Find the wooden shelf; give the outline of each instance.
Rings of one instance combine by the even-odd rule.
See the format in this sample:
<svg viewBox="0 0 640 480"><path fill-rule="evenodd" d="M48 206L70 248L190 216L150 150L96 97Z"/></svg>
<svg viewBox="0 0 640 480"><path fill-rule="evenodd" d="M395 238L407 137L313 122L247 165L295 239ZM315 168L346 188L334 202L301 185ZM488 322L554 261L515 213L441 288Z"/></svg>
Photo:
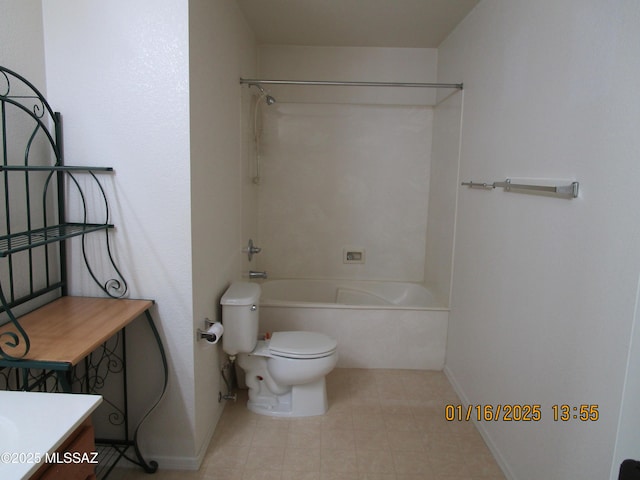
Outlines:
<svg viewBox="0 0 640 480"><path fill-rule="evenodd" d="M86 356L152 306L154 301L144 300L64 296L21 317L19 322L28 335L31 344L29 352L21 360L35 362L62 363L75 366ZM16 332L14 325L7 324L3 331Z"/></svg>

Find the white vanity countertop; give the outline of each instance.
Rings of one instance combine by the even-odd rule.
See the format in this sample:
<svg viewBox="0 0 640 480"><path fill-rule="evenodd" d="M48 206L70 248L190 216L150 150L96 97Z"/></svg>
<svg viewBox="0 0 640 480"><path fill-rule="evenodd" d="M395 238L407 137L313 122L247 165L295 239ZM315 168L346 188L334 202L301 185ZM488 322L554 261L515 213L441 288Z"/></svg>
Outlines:
<svg viewBox="0 0 640 480"><path fill-rule="evenodd" d="M56 450L67 436L75 430L97 407L102 402L102 396L95 395L10 391L0 391L0 478L8 480L26 479L38 469L46 454Z"/></svg>

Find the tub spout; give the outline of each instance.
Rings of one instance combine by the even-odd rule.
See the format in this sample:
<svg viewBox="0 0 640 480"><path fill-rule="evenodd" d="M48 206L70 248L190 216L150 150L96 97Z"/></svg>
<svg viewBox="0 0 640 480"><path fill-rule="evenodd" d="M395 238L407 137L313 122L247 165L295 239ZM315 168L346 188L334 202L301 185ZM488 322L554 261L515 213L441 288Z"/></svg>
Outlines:
<svg viewBox="0 0 640 480"><path fill-rule="evenodd" d="M259 278L266 279L267 277L267 272L265 271L259 272L261 271L249 271L249 275L250 279L255 279Z"/></svg>

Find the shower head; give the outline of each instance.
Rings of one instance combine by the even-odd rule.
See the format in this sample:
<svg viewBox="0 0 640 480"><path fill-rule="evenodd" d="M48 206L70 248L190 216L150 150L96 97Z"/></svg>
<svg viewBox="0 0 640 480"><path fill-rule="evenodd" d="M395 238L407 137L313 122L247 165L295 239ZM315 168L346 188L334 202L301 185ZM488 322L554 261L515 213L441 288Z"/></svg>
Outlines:
<svg viewBox="0 0 640 480"><path fill-rule="evenodd" d="M253 86L260 90L261 94L261 98L264 98L267 105L272 105L276 103L276 99L265 91L262 86L256 83L251 83L250 82L249 87Z"/></svg>

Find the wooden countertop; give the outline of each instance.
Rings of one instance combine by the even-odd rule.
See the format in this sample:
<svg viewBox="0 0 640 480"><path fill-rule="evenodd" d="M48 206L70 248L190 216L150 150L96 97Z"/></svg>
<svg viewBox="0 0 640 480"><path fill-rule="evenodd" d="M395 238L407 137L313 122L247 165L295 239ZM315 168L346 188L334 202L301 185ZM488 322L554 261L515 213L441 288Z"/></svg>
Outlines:
<svg viewBox="0 0 640 480"><path fill-rule="evenodd" d="M84 297L65 296L20 317L19 322L30 338L30 350L23 360L69 363L75 366L86 356L152 306L154 301L143 300ZM10 323L0 327L0 332L16 331L14 326Z"/></svg>

